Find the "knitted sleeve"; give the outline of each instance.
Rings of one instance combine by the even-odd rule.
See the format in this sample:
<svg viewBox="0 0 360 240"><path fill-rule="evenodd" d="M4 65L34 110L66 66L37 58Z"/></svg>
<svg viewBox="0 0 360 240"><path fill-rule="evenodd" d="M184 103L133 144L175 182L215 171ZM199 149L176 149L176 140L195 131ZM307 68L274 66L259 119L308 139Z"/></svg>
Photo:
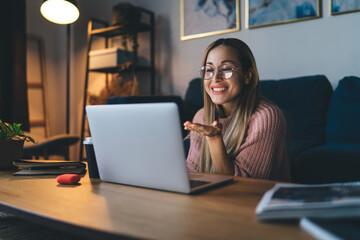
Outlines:
<svg viewBox="0 0 360 240"><path fill-rule="evenodd" d="M264 104L260 104L250 119L244 143L241 146L238 154L234 160L235 176L239 176L287 181L290 180L290 176L286 151L286 121L281 111L275 106L266 103Z"/></svg>

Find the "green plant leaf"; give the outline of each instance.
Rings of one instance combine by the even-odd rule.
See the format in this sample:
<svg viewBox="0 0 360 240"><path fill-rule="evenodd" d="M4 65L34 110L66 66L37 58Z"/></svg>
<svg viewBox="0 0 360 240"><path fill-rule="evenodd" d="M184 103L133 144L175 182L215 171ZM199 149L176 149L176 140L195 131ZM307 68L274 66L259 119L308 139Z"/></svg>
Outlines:
<svg viewBox="0 0 360 240"><path fill-rule="evenodd" d="M13 123L13 126L14 132L21 134L23 134L21 130L21 125L23 124Z"/></svg>
<svg viewBox="0 0 360 240"><path fill-rule="evenodd" d="M7 123L1 121L1 129L3 133L4 138L2 139L11 139L13 135L13 134L10 128L9 128Z"/></svg>
<svg viewBox="0 0 360 240"><path fill-rule="evenodd" d="M12 125L5 122L3 122L0 118L0 139L5 140L11 139L16 140L24 140L28 142L31 142L36 143L34 139L30 136L24 135L24 134L21 129L21 125L23 125L18 123L13 123Z"/></svg>
<svg viewBox="0 0 360 240"><path fill-rule="evenodd" d="M11 132L14 132L14 128L12 127L13 126L7 123L4 124L9 128Z"/></svg>

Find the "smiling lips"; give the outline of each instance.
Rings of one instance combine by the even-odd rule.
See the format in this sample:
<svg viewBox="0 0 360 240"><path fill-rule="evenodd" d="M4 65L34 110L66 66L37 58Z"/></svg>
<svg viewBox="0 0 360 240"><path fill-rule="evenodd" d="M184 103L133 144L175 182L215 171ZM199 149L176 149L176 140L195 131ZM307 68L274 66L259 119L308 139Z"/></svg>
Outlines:
<svg viewBox="0 0 360 240"><path fill-rule="evenodd" d="M212 88L211 86L212 93L215 95L219 95L224 93L228 88L229 87L223 86L213 86Z"/></svg>

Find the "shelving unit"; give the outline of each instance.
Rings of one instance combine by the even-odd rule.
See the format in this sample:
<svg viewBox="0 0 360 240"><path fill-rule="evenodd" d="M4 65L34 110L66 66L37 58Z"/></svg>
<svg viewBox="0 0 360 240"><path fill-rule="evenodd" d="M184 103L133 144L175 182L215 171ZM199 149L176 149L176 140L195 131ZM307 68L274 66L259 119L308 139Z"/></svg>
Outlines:
<svg viewBox="0 0 360 240"><path fill-rule="evenodd" d="M123 25L109 26L107 22L96 19L91 19L88 24L87 47L87 55L85 80L82 115L80 150L79 160L83 160L83 154L84 150L82 142L85 137L85 133L86 113L85 108L87 104L87 100L89 75L91 72L106 73L106 81L108 81L108 74L133 72L134 73L144 71L150 72L150 94L155 95L155 27L154 29L155 21L154 13L141 7L138 7L142 14L142 19L144 15L148 15L149 23L140 23L136 32L132 48L133 55L132 56L132 64L126 63L111 67L93 69L89 69L89 62L90 58L89 55L92 43L94 37L100 37L105 39L105 48L109 48L109 40L114 37L120 36L126 34L124 27ZM138 50L137 35L142 32L150 32L150 62L149 66L137 65L138 56L137 55ZM94 28L95 23L104 26L101 28Z"/></svg>

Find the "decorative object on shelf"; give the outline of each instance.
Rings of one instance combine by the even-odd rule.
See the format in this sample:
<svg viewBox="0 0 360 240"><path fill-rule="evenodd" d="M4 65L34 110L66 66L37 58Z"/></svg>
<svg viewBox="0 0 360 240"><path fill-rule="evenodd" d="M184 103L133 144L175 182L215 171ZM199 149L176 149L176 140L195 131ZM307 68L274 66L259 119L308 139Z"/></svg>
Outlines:
<svg viewBox="0 0 360 240"><path fill-rule="evenodd" d="M220 34L238 31L240 30L240 25L239 0L231 0L207 1L181 0L180 14L181 18L181 40L185 40Z"/></svg>
<svg viewBox="0 0 360 240"><path fill-rule="evenodd" d="M75 0L45 0L41 6L40 9L42 15L49 21L58 24L69 24L75 22L79 17L79 11L76 4Z"/></svg>
<svg viewBox="0 0 360 240"><path fill-rule="evenodd" d="M295 1L281 0L246 0L247 5L246 9L247 17L246 15L247 25L248 29L272 25L294 22L312 19L321 17L320 4L320 0L299 0Z"/></svg>
<svg viewBox="0 0 360 240"><path fill-rule="evenodd" d="M110 97L121 96L130 96L139 95L140 93L138 89L138 82L135 75L131 77L131 78L127 80L123 77L118 74L114 75L113 74L113 78L109 85L104 87L101 91L99 95L93 95L89 94L89 102L91 105L102 104L107 104L108 100Z"/></svg>
<svg viewBox="0 0 360 240"><path fill-rule="evenodd" d="M35 143L35 140L30 136L24 134L21 129L21 124L15 123L11 124L4 122L1 119L0 122L0 168L9 168L13 166L13 161L19 160L21 158L23 149L24 141L27 141Z"/></svg>
<svg viewBox="0 0 360 240"><path fill-rule="evenodd" d="M139 8L129 3L119 3L113 7L112 22L113 25L120 25L122 26L124 30L124 34L122 36L122 45L127 52L128 50L128 45L127 47L128 40L133 41L134 45L138 43L136 38L140 23L141 17L141 12Z"/></svg>
<svg viewBox="0 0 360 240"><path fill-rule="evenodd" d="M123 64L127 62L132 61L132 52L122 50L118 48L106 48L108 49L94 50L89 52L89 69L92 70L102 68L108 68L115 67L121 64Z"/></svg>
<svg viewBox="0 0 360 240"><path fill-rule="evenodd" d="M358 0L331 0L331 15L337 15L342 14L355 12L360 11L360 1Z"/></svg>

